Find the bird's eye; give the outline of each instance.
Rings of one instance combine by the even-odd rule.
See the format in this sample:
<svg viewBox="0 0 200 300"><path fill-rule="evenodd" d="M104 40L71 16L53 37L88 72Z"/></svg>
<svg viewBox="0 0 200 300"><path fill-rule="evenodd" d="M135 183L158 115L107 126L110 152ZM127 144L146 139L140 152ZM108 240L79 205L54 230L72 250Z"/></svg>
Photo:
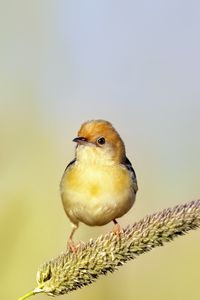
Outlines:
<svg viewBox="0 0 200 300"><path fill-rule="evenodd" d="M106 144L105 143L105 138L103 137L101 137L97 139L97 143L100 145Z"/></svg>

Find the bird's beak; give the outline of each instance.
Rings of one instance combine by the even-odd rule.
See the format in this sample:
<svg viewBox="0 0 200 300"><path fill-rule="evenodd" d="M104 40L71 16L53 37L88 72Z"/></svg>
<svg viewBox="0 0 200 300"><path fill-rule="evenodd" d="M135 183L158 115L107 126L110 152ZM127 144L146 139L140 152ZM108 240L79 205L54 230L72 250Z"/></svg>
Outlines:
<svg viewBox="0 0 200 300"><path fill-rule="evenodd" d="M83 144L87 143L87 139L83 137L77 137L73 139L73 142L76 142L78 144Z"/></svg>

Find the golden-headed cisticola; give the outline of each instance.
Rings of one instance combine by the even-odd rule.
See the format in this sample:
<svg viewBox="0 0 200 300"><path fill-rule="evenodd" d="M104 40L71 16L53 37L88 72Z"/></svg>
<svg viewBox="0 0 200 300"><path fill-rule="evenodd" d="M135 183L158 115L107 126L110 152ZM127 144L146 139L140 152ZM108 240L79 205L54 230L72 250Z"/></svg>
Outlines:
<svg viewBox="0 0 200 300"><path fill-rule="evenodd" d="M115 223L113 230L118 233L121 229L116 219L127 213L134 203L136 195L138 189L136 175L130 161L126 158L125 146L120 136L110 122L102 120L91 120L82 124L77 136L73 141L77 143L75 154L75 158L65 169L60 185L61 196L64 209L73 227L68 240L68 245L73 252L75 251L75 246L72 239L73 235L79 224L80 221L91 226L102 226L112 221Z"/></svg>

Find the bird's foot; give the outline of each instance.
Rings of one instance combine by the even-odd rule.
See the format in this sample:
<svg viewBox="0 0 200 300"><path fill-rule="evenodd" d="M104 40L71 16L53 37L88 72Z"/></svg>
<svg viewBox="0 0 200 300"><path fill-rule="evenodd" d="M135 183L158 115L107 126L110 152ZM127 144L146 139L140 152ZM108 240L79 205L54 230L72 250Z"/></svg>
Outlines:
<svg viewBox="0 0 200 300"><path fill-rule="evenodd" d="M114 228L113 226L112 232L115 234L119 237L122 232L123 234L123 228L119 225L120 224L115 221L114 224Z"/></svg>
<svg viewBox="0 0 200 300"><path fill-rule="evenodd" d="M70 251L75 255L77 250L77 247L71 238L69 238L67 242L67 246Z"/></svg>

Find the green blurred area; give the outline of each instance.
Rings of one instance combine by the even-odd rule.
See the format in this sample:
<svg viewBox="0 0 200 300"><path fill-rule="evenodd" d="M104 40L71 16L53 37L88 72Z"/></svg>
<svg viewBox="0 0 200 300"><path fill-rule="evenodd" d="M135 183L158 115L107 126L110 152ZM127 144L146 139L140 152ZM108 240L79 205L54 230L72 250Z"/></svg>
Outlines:
<svg viewBox="0 0 200 300"><path fill-rule="evenodd" d="M150 32L154 40L146 51L147 61L143 55L143 45L135 45L134 40L127 43L126 47L118 49L118 43L114 40L113 45L104 37L107 27L102 30L98 23L99 14L104 16L104 4L109 13L106 22L111 34L118 37L118 26L109 27L110 17L115 25L118 12L108 8L105 1L100 10L93 4L90 11L71 2L55 4L53 1L31 2L22 1L20 5L13 3L13 10L6 1L3 6L1 51L2 66L0 76L2 84L0 94L0 242L0 265L1 299L16 299L36 286L36 271L40 264L58 255L66 246L67 237L71 229L62 207L59 192L59 184L63 171L74 155L74 146L72 140L82 122L88 119L101 117L112 121L125 141L127 148L127 155L133 163L138 177L139 189L135 207L119 221L124 226L154 211L198 198L199 194L200 141L199 134L200 91L197 79L199 60L190 54L198 50L200 45L195 43L199 27L188 27L191 46L183 56L186 62L185 69L181 69L177 61L182 44L181 40L177 42L177 48L159 51L160 39L155 38L153 34L157 27L165 28L165 21L155 19L155 27L135 32L132 19L125 27L125 19L129 17L128 9L123 10L122 34L129 28L129 34L142 35L147 39ZM91 286L59 298L82 299L148 299L190 299L195 300L199 299L199 284L200 232L197 230L161 248L157 249L128 263L117 272L101 279ZM75 236L76 240L87 240L111 229L110 224L100 228L92 228L82 225ZM92 48L93 53L89 52L94 43L90 33L95 25L100 36L99 49ZM176 22L172 12L173 25L177 34L185 32L179 24L185 25L184 18ZM163 12L164 8L154 5L151 11L152 16ZM129 46L137 50L140 54L126 54ZM112 46L118 54L114 60L107 52L112 51ZM163 64L153 63L158 54L163 60ZM169 38L173 33L173 28L169 28L168 43L176 43ZM188 7L184 7L180 13L183 18L187 13ZM46 295L36 295L34 299L47 299ZM136 72L134 78L129 64ZM143 11L138 5L140 18ZM188 19L194 19L192 12ZM147 71L151 75L146 78ZM137 65L139 59L142 63ZM108 48L105 52L105 44Z"/></svg>
<svg viewBox="0 0 200 300"><path fill-rule="evenodd" d="M17 122L11 115L1 116L1 120L4 124L0 131L2 138L1 159L0 219L1 255L0 259L1 271L1 299L15 299L36 285L35 277L38 266L45 261L57 256L66 247L66 240L71 228L63 211L59 195L59 182L66 164L73 158L73 148L71 140L65 141L63 135L63 150L56 145L57 137L54 132L47 131L40 122L36 109L30 109L33 104L29 102L30 111L26 111L26 117L18 111ZM197 231L179 239L163 248L156 249L149 253L124 266L117 272L99 280L92 286L63 297L70 297L70 299L99 299L111 297L119 299L136 297L140 299L189 299L187 298L198 299L198 271L200 243L199 232ZM194 178L181 188L174 182L173 191L168 191L168 186L161 182L159 174L153 175L151 168L151 163L143 165L143 159L139 153L137 160L139 172L139 181L140 189L135 206L127 215L122 218L121 224L125 225L133 222L146 214L171 205L192 199L192 187ZM76 235L76 240L87 240L111 229L112 224L99 228L92 228L82 225ZM147 180L147 173L152 175L151 181L156 182L155 190L151 188L151 184ZM46 299L46 295L37 295L38 299ZM159 167L155 157L154 165L155 169ZM72 124L72 127L76 127L80 124Z"/></svg>

